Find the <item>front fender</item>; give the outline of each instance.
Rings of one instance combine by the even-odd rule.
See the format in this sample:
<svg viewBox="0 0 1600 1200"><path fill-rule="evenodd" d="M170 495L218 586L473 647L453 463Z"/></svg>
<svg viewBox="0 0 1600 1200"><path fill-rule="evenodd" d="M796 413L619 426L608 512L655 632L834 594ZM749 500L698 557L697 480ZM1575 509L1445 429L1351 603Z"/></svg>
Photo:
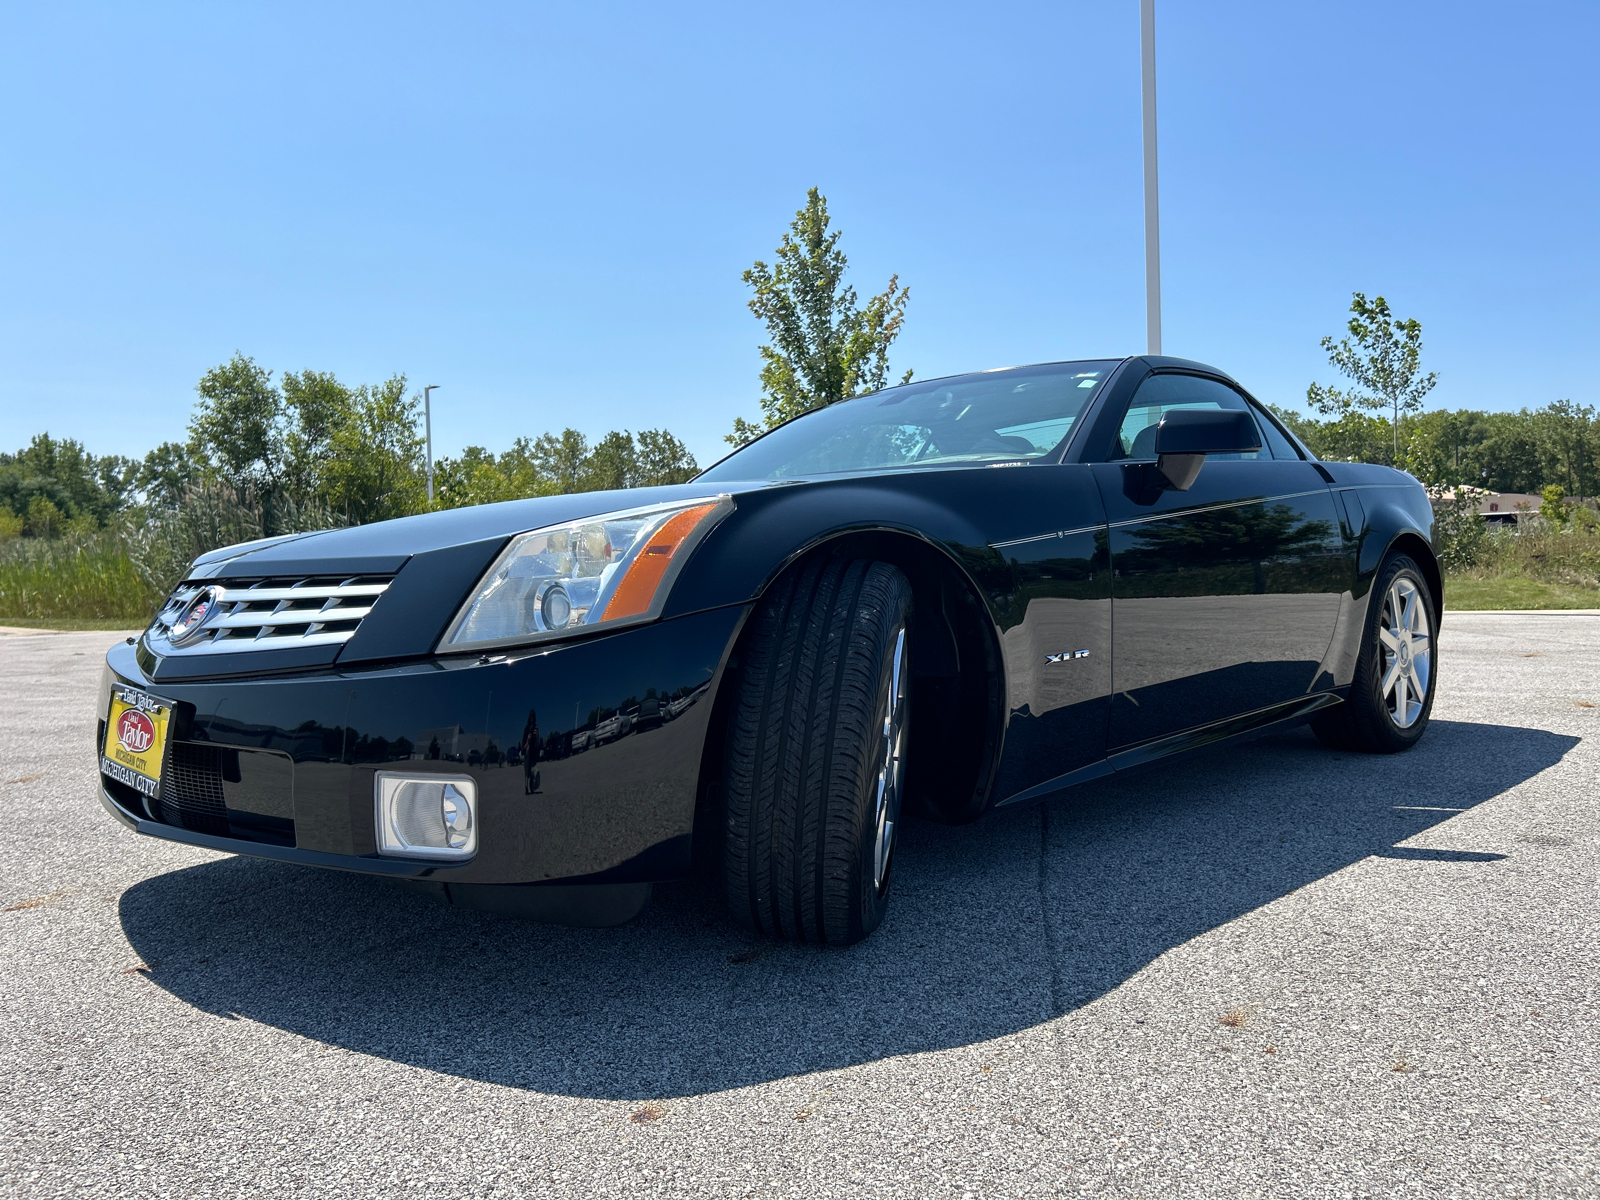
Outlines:
<svg viewBox="0 0 1600 1200"><path fill-rule="evenodd" d="M938 549L965 578L993 614L1009 586L1007 579L988 578L999 559L988 549L993 543L1030 537L1059 527L1060 517L1048 515L1059 508L1060 485L1052 467L1027 467L1004 470L933 471L804 483L737 494L735 510L696 550L673 589L663 614L667 617L725 605L749 603L787 566L816 545L848 533L884 530L911 536Z"/></svg>
<svg viewBox="0 0 1600 1200"><path fill-rule="evenodd" d="M1437 616L1443 618L1443 581L1434 546L1435 522L1431 504L1422 485L1411 476L1389 468L1367 464L1329 463L1323 465L1329 471L1349 522L1348 531L1356 543L1350 589L1327 664L1338 684L1347 684L1352 677L1366 623L1375 576L1390 554L1400 550L1415 559L1428 580Z"/></svg>

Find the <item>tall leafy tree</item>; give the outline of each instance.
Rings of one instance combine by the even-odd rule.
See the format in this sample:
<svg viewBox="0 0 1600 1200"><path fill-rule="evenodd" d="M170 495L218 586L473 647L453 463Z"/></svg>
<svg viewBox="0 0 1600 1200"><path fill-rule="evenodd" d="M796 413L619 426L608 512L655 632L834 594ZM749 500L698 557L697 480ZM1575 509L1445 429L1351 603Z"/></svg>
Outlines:
<svg viewBox="0 0 1600 1200"><path fill-rule="evenodd" d="M681 440L666 430L641 430L637 435L638 445L634 486L656 486L686 482L699 472L696 460Z"/></svg>
<svg viewBox="0 0 1600 1200"><path fill-rule="evenodd" d="M468 447L459 458L443 458L435 465L440 507L447 508L543 495L682 483L698 472L695 460L681 441L666 430L642 430L635 436L626 431L611 431L592 445L579 431L568 428L559 435L545 434L534 440L519 438L499 458L482 447Z"/></svg>
<svg viewBox="0 0 1600 1200"><path fill-rule="evenodd" d="M637 455L634 440L629 432L612 431L594 445L587 460L583 474L583 490L616 490L631 487L637 474Z"/></svg>
<svg viewBox="0 0 1600 1200"><path fill-rule="evenodd" d="M1356 410L1390 410L1391 416L1394 462L1399 463L1401 417L1420 412L1424 398L1437 383L1436 373L1420 374L1421 324L1416 320L1395 318L1385 298L1379 295L1370 303L1362 292L1353 293L1347 329L1349 336L1336 343L1331 336L1323 338L1322 345L1332 365L1355 384L1357 390L1330 388L1314 383L1308 388L1307 401L1314 410L1335 418Z"/></svg>
<svg viewBox="0 0 1600 1200"><path fill-rule="evenodd" d="M1556 401L1533 414L1533 433L1540 445L1544 465L1543 477L1546 484L1560 487L1567 496L1595 495L1600 489L1600 472L1596 469L1600 458L1600 429L1595 420L1595 406L1576 404L1568 399Z"/></svg>
<svg viewBox="0 0 1600 1200"><path fill-rule="evenodd" d="M46 432L33 436L29 445L13 454L0 454L0 505L28 523L28 532L47 537L67 527L90 529L103 525L125 502L134 485L138 470L137 463L117 455L97 457L76 440L54 438Z"/></svg>
<svg viewBox="0 0 1600 1200"><path fill-rule="evenodd" d="M207 371L196 388L199 399L189 425L189 451L207 468L236 490L270 491L281 482L286 453L284 396L271 380L272 372L257 365L252 358L236 352L229 362Z"/></svg>
<svg viewBox="0 0 1600 1200"><path fill-rule="evenodd" d="M419 427L421 397L405 395L406 377L398 374L379 386L362 385L351 391L348 414L330 434L323 495L329 507L351 523L357 524L412 514L427 508L423 435Z"/></svg>
<svg viewBox="0 0 1600 1200"><path fill-rule="evenodd" d="M354 394L331 373L305 370L298 373L284 372L281 389L285 404L288 427L284 437L285 453L285 482L291 491L301 497L315 497L325 490L330 460L334 454L338 433L354 417Z"/></svg>
<svg viewBox="0 0 1600 1200"><path fill-rule="evenodd" d="M484 504L519 498L527 493L518 490L517 481L513 480L491 452L480 446L468 446L458 458L442 457L435 462L436 506L445 509ZM509 452L505 457L507 466L514 462Z"/></svg>
<svg viewBox="0 0 1600 1200"><path fill-rule="evenodd" d="M791 418L842 399L883 388L888 383L888 350L901 330L909 294L892 275L886 289L860 306L854 289L843 282L848 260L838 245L841 231L831 230L826 200L814 186L780 243L772 266L759 260L743 274L743 281L755 291L748 307L767 327L771 340L761 347L761 425L738 418L727 440L738 446ZM900 382L909 382L912 372L908 370Z"/></svg>
<svg viewBox="0 0 1600 1200"><path fill-rule="evenodd" d="M591 490L587 485L589 446L583 433L568 427L560 435L544 434L528 443L522 438L513 447L514 452L519 444L525 446L523 454L533 473L541 480L548 481L555 493L560 494Z"/></svg>
<svg viewBox="0 0 1600 1200"><path fill-rule="evenodd" d="M169 441L161 444L148 452L139 468L135 485L144 502L174 509L182 502L186 493L200 480L200 466L187 445Z"/></svg>

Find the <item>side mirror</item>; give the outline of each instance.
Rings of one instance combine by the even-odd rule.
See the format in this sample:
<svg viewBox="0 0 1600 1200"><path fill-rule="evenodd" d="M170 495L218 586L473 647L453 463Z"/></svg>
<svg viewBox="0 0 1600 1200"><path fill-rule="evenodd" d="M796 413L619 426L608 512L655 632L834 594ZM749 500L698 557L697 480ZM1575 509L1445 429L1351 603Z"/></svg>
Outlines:
<svg viewBox="0 0 1600 1200"><path fill-rule="evenodd" d="M1173 490L1186 491L1192 486L1208 453L1246 453L1261 449L1261 438L1256 424L1249 411L1206 409L1176 409L1166 412L1157 428L1154 447L1157 457L1157 469Z"/></svg>

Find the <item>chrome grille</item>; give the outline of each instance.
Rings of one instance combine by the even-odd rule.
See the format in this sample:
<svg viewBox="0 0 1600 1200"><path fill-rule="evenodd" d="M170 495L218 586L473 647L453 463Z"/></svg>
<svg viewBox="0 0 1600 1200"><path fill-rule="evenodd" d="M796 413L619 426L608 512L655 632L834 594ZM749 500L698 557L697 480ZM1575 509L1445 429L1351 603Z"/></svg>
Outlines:
<svg viewBox="0 0 1600 1200"><path fill-rule="evenodd" d="M392 576L363 575L272 578L250 581L191 581L180 585L158 615L149 633L153 647L163 654L208 654L338 644L348 641L392 581ZM188 637L173 641L172 627L198 598L211 588L217 589L215 608Z"/></svg>

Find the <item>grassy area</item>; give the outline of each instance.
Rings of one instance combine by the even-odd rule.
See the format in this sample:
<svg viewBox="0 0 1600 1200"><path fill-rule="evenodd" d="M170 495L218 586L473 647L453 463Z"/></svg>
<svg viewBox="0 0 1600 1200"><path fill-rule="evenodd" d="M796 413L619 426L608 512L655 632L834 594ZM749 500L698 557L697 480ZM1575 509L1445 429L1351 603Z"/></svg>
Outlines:
<svg viewBox="0 0 1600 1200"><path fill-rule="evenodd" d="M139 628L146 624L166 590L152 583L135 563L124 540L110 530L96 535L50 539L12 538L0 544L0 621L21 625L61 628Z"/></svg>
<svg viewBox="0 0 1600 1200"><path fill-rule="evenodd" d="M144 627L145 622L139 620L94 618L84 619L28 617L12 617L0 615L0 627L25 628L60 631L137 631Z"/></svg>
<svg viewBox="0 0 1600 1200"><path fill-rule="evenodd" d="M1447 564L1454 564L1446 572L1446 610L1550 610L1600 608L1600 524L1584 509L1566 529L1526 528L1516 533L1450 523L1448 510L1442 522L1441 548Z"/></svg>
<svg viewBox="0 0 1600 1200"><path fill-rule="evenodd" d="M1517 575L1482 577L1469 573L1451 573L1445 579L1446 611L1568 609L1600 608L1600 589L1544 582Z"/></svg>

